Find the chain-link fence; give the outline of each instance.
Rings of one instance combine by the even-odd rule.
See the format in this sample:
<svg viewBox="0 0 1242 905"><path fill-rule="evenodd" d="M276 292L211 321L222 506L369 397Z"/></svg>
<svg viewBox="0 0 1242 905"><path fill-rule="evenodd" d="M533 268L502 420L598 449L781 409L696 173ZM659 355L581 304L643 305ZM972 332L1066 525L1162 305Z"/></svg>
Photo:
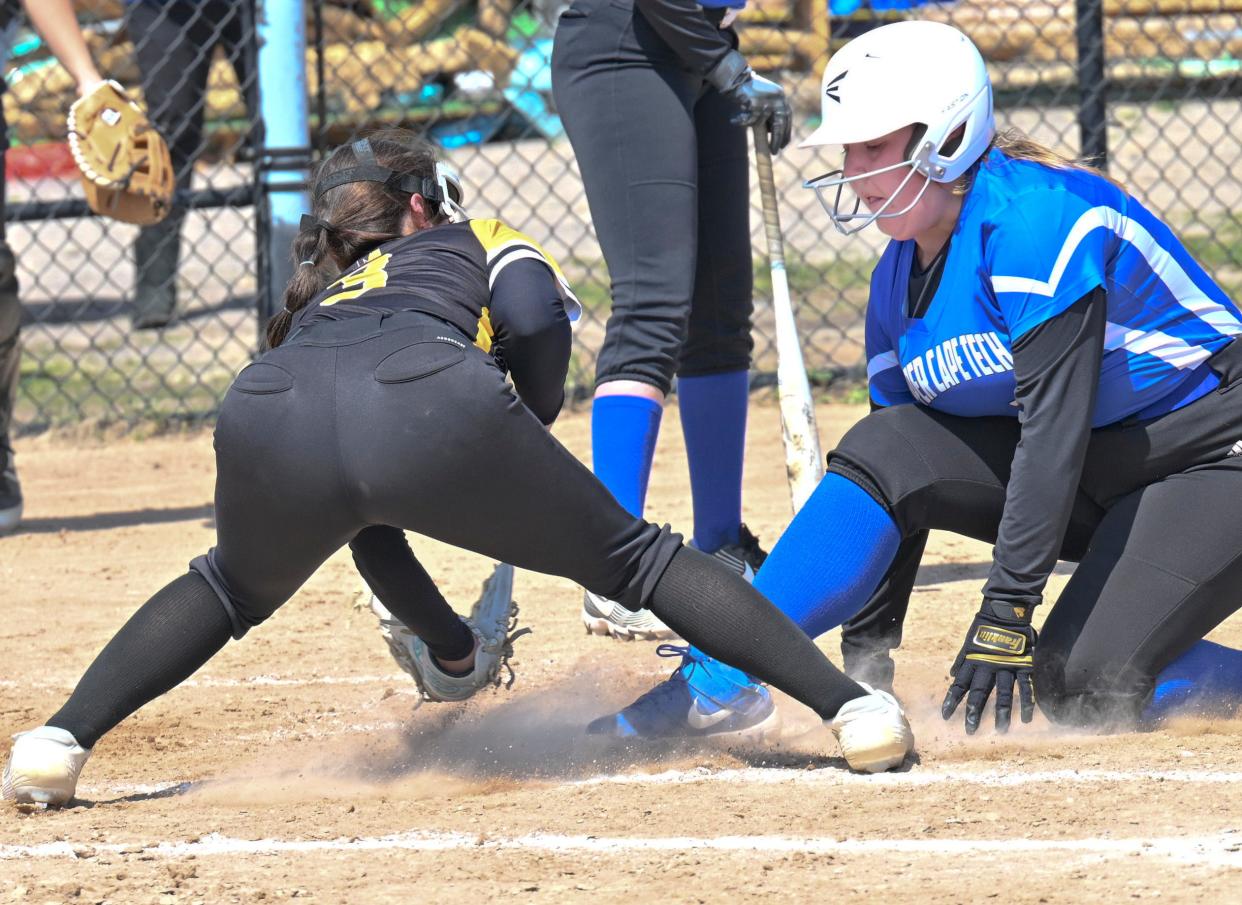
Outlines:
<svg viewBox="0 0 1242 905"><path fill-rule="evenodd" d="M30 30L10 29L5 106L12 145L7 156L8 241L16 257L25 322L16 425L24 431L84 419L197 418L211 415L229 379L256 349L270 266L264 266L267 204L253 160L266 160L258 120L257 39L267 9L284 0L98 0L78 0L81 23L100 70L144 97L156 125L169 137L179 171L177 216L147 231L88 216L63 143L64 114L74 95L73 81ZM831 49L874 25L904 17L934 18L961 26L979 45L992 70L1000 120L1067 154L1095 156L1180 232L1200 259L1236 298L1242 285L1242 179L1233 173L1242 141L1237 97L1242 93L1242 0L974 0L913 6L902 0L751 0L738 25L742 48L756 68L784 85L796 102L795 141L819 121L819 74ZM305 0L309 130L305 160L374 127L404 125L436 141L465 178L476 215L496 215L535 237L563 264L585 305L570 380L589 388L610 299L608 280L572 153L557 117L550 84L550 59L556 20L566 0ZM802 180L832 167L834 154L789 148L776 163L790 277L810 370L821 377L858 372L868 277L883 237L873 230L848 240L837 235ZM753 192L756 266L756 369L775 368L757 192Z"/></svg>
<svg viewBox="0 0 1242 905"><path fill-rule="evenodd" d="M5 112L11 146L6 156L6 239L15 256L23 316L21 365L15 420L21 430L87 419L130 420L146 417L201 417L214 411L225 387L255 346L255 187L249 164L250 109L243 98L255 90L253 5L245 0L174 0L127 4L114 0L87 0L77 4L83 34L101 74L121 82L145 104L154 123L167 138L178 175L175 212L160 225L142 229L89 215L64 138L66 112L77 91L72 76L50 55L47 44L19 18L7 33Z"/></svg>

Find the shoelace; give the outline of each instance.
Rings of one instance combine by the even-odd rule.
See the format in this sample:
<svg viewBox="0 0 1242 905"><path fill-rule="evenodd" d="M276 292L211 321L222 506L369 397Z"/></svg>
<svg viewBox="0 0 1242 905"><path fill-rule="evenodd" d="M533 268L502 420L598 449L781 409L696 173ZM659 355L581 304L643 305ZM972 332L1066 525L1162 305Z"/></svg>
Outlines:
<svg viewBox="0 0 1242 905"><path fill-rule="evenodd" d="M665 658L681 657L683 662L668 680L661 683L630 705L637 708L649 695L654 699L661 698L677 687L676 678L685 684L696 698L709 702L720 709L736 709L736 702L721 699L693 682L693 675L696 670L701 671L705 679L711 682L713 678L701 658L692 654L690 645L680 645L665 643L659 645L656 650L657 656ZM737 687L731 680L724 679Z"/></svg>
<svg viewBox="0 0 1242 905"><path fill-rule="evenodd" d="M671 696L678 693L683 685L692 688L692 693L696 693L688 680L688 675L699 661L691 652L689 645L679 645L668 643L657 645L656 654L662 658L681 658L683 662L670 677L643 694L625 709L637 713L646 713L650 711L663 711L664 701Z"/></svg>
<svg viewBox="0 0 1242 905"><path fill-rule="evenodd" d="M506 689L511 688L516 678L515 673L508 660L514 655L513 643L519 638L525 635L533 634L533 629L529 627L517 629L519 608L515 601L512 605L511 612L500 647L498 662L493 674L489 679L494 686L500 687L502 683L499 670L503 667L508 673L508 681L503 683Z"/></svg>

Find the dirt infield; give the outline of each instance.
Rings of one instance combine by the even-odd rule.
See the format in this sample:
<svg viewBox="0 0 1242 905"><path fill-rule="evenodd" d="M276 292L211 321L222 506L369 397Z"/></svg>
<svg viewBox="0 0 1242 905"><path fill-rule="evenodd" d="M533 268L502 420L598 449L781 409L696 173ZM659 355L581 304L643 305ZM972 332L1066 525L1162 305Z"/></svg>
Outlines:
<svg viewBox="0 0 1242 905"><path fill-rule="evenodd" d="M518 642L516 687L461 707L416 704L409 681L393 667L369 613L353 609L358 585L346 556L336 555L272 621L227 648L188 684L144 709L99 743L72 808L56 813L0 807L0 902L251 902L295 898L332 902L435 902L463 892L473 900L631 902L882 901L1047 903L1149 899L1180 903L1242 902L1242 721L1186 722L1149 734L1100 737L1055 732L1041 719L1000 739L987 730L970 740L934 712L989 561L987 546L941 534L934 537L915 594L896 681L919 736L919 760L903 773L871 778L850 775L811 713L785 699L786 738L778 751L627 745L585 737L586 720L630 699L671 666L648 645L587 638L578 622L579 590L564 581L522 572L516 594L535 634ZM41 437L19 445L19 464L29 503L26 531L0 540L0 733L36 725L58 706L95 653L137 605L211 544L213 467L210 435L86 444ZM776 408L762 403L753 408L747 478L747 521L769 543L789 519ZM650 496L650 517L689 527L684 457L675 411L668 412ZM417 539L414 546L451 599L466 608L490 566L477 558ZM863 410L825 405L819 415L829 445ZM574 413L556 431L580 456L588 454L588 418ZM1234 618L1212 637L1242 645L1242 619ZM822 642L836 658L836 637Z"/></svg>

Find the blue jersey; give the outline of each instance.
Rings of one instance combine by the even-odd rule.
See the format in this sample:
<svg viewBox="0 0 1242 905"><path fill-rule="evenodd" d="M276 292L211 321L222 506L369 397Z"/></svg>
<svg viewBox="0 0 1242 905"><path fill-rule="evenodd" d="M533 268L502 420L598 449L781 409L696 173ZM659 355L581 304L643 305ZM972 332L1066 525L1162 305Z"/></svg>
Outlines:
<svg viewBox="0 0 1242 905"><path fill-rule="evenodd" d="M1012 343L1026 332L1061 313L1098 286L1107 294L1107 324L1093 427L1111 424L1132 416L1153 417L1183 406L1218 385L1205 360L1242 332L1240 310L1191 257L1169 228L1128 194L1096 174L1007 158L995 149L984 160L963 203L936 291L922 318L907 317L907 288L916 250L913 240L890 242L873 273L866 323L866 350L871 397L880 405L916 402L958 416L1017 415Z"/></svg>

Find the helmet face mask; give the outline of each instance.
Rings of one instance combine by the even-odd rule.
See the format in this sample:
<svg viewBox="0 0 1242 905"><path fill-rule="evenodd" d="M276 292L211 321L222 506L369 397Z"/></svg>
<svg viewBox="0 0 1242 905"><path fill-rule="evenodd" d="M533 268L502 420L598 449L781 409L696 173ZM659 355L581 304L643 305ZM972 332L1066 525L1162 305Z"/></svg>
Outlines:
<svg viewBox="0 0 1242 905"><path fill-rule="evenodd" d="M897 218L910 212L933 183L953 183L985 153L995 133L991 85L983 58L965 35L952 26L928 21L905 21L886 25L857 37L830 58L821 82L822 125L800 146L851 145L873 141L912 125L923 126L923 132L901 162L846 178L841 170L806 181L803 186L814 190L839 231L849 236L881 218ZM842 186L907 166L911 170L882 207L868 214L859 214L857 202L850 213L841 212ZM892 200L919 174L924 180L915 200L899 211L890 211ZM837 189L831 205L826 197L827 189Z"/></svg>
<svg viewBox="0 0 1242 905"><path fill-rule="evenodd" d="M917 144L912 154L906 159L884 167L847 177L841 169L804 181L804 188L812 189L838 231L843 235L853 235L880 219L893 219L905 216L919 203L932 181L930 160L934 146L924 138ZM897 187L879 208L868 213L859 213L861 200L857 195L850 213L841 213L843 189L858 181L897 170L909 168L908 172ZM887 210L916 175L926 176L913 200L897 212ZM826 196L831 189L835 189L831 203Z"/></svg>

